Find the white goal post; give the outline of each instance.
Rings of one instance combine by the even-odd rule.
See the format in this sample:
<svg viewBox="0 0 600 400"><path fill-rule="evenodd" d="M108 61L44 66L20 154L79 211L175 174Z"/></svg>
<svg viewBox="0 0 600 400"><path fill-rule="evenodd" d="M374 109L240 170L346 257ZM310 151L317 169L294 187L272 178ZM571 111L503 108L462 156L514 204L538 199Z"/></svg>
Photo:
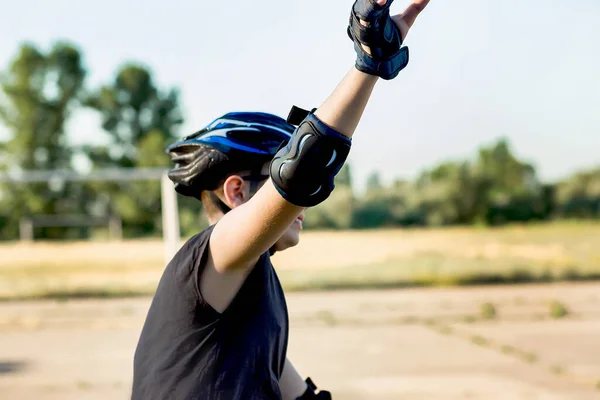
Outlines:
<svg viewBox="0 0 600 400"><path fill-rule="evenodd" d="M113 215L102 217L92 217L88 215L77 215L69 214L67 215L29 215L21 218L19 224L19 236L22 242L33 242L35 237L34 230L37 227L77 227L104 226L108 226L109 238L112 240L122 240L122 223L121 218Z"/></svg>
<svg viewBox="0 0 600 400"><path fill-rule="evenodd" d="M168 178L166 169L157 168L115 168L98 170L83 174L67 170L27 171L0 172L0 182L29 183L60 182L80 182L101 181L110 182L159 180L161 184L161 198L165 263L168 263L178 250L180 242L177 197L172 181Z"/></svg>

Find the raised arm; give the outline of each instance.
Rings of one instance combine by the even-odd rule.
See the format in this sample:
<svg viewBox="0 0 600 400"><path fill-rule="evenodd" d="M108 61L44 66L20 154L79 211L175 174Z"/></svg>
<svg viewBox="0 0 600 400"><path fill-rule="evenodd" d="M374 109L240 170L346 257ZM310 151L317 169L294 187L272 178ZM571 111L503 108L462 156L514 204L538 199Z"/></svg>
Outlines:
<svg viewBox="0 0 600 400"><path fill-rule="evenodd" d="M377 68L386 63L371 58L372 53L377 53L380 57L391 61L392 72L396 74L405 67L408 60L407 47L401 47L402 42L420 11L422 11L430 0L415 0L404 13L393 17L394 24L381 13L388 12L389 4L384 0L377 0L377 5L368 10L370 0L360 0L355 3L352 14L360 22L361 26L350 26L354 33L371 28L381 30L385 38L379 38L372 43L361 41L358 33L353 35L355 43L363 43L354 47L358 54L356 66L352 67L333 92L314 114L323 124L349 138L353 135L368 102L379 75L390 80L394 75L389 71L371 70L373 63ZM216 225L212 234L210 248L215 269L221 271L232 269L246 269L254 265L260 256L271 247L298 216L304 208L285 199L275 187L273 180L269 180L249 201L225 215ZM399 42L395 42L394 31L399 33Z"/></svg>
<svg viewBox="0 0 600 400"><path fill-rule="evenodd" d="M281 236L302 211L304 207L295 205L284 199L275 186L272 180L268 180L265 184L249 201L226 214L216 225L212 233L210 249L215 268L219 270L246 268L253 266L261 255L267 251ZM315 116L326 125L350 139L355 130L378 78L352 68L324 104L315 112Z"/></svg>

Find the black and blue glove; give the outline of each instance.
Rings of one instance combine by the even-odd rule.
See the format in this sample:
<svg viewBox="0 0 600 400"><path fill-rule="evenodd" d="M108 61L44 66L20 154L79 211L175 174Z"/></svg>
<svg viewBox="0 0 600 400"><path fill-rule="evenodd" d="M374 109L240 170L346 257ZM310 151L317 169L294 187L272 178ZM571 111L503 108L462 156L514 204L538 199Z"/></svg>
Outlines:
<svg viewBox="0 0 600 400"><path fill-rule="evenodd" d="M390 80L394 78L408 65L409 59L408 47L403 47L400 30L390 16L389 9L394 0L389 0L382 6L377 4L375 0L356 0L353 6L347 31L350 38L354 43L355 50L357 54L356 69L368 74L378 76L386 80ZM370 55L363 47L369 47ZM366 24L361 23L362 19Z"/></svg>

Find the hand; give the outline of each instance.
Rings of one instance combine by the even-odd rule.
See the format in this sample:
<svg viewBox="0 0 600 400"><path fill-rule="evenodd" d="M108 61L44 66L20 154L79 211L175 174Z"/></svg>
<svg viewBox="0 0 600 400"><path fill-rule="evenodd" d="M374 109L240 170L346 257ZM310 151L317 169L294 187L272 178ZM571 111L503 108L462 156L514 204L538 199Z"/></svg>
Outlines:
<svg viewBox="0 0 600 400"><path fill-rule="evenodd" d="M409 5L405 11L399 14L392 16L390 16L400 31L402 41L404 41L410 29L418 16L427 6L430 0L413 0L413 2ZM376 0L376 4L382 6L386 4L388 0ZM370 48L367 46L361 45L366 52L370 55ZM369 25L368 21L360 20L360 23L365 26Z"/></svg>
<svg viewBox="0 0 600 400"><path fill-rule="evenodd" d="M421 12L425 9L428 4L430 0L414 0L407 8L403 13L398 14L391 17L396 24L400 31L402 40L404 41L410 29ZM378 5L384 5L387 0L377 0Z"/></svg>

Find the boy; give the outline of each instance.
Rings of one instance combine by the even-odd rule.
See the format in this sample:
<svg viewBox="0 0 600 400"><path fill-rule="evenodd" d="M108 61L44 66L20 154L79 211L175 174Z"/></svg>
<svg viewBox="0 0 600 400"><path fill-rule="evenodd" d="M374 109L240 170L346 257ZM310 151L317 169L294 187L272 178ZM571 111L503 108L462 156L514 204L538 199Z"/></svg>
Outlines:
<svg viewBox="0 0 600 400"><path fill-rule="evenodd" d="M189 240L168 265L158 286L136 349L132 400L173 399L247 400L254 399L331 399L329 392L316 390L310 379L304 380L286 357L288 334L288 315L284 294L269 257L276 251L282 251L298 243L305 209L323 202L334 188L333 180L345 161L351 146L351 139L377 80L394 78L408 63L408 51L402 42L419 13L425 8L429 0L414 0L404 13L393 17L389 15L390 0L357 0L352 8L348 32L357 54L356 63L322 106L310 113L294 108L287 121L266 113L230 113L218 119L199 132L171 146L168 150L176 166L169 174L179 193L201 199L211 226Z"/></svg>

